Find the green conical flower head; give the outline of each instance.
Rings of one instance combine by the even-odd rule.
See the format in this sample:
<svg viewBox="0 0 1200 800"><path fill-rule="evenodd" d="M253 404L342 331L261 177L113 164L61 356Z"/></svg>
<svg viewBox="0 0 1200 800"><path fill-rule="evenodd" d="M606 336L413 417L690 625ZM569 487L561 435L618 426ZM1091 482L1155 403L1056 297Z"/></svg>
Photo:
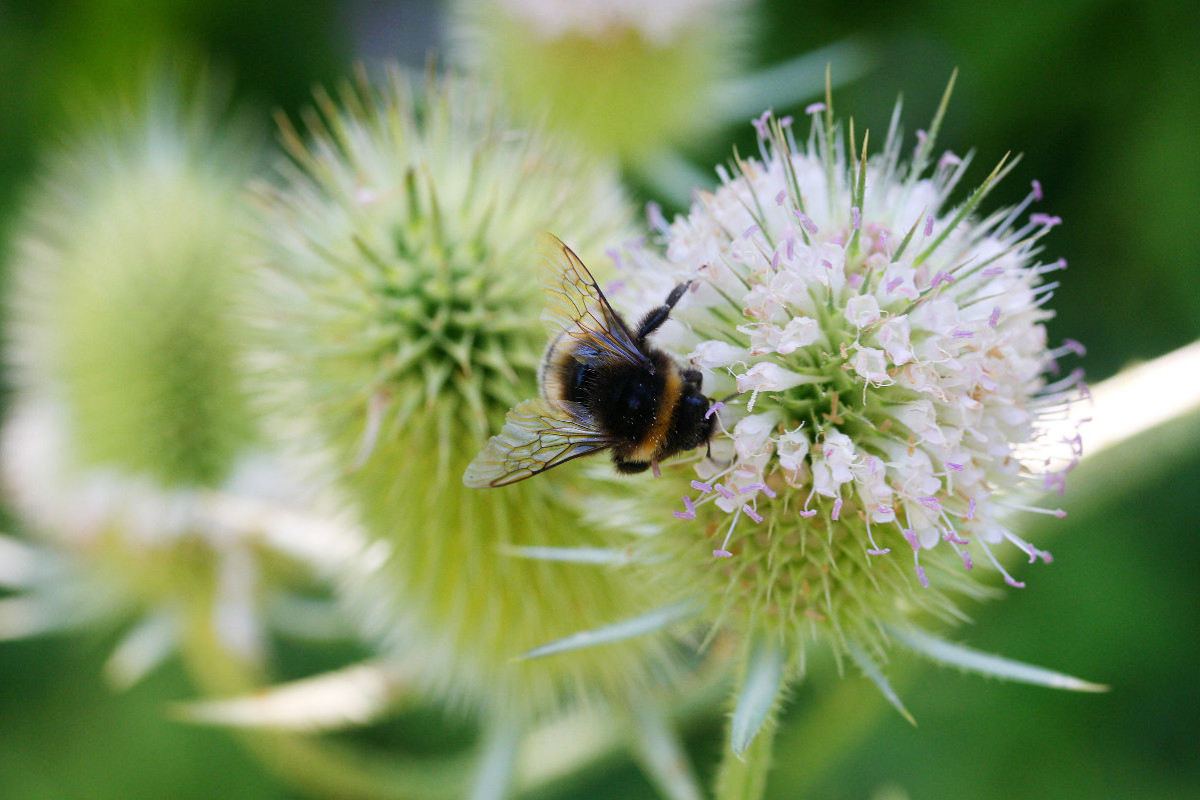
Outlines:
<svg viewBox="0 0 1200 800"><path fill-rule="evenodd" d="M6 353L16 387L0 450L8 498L30 533L52 543L52 561L69 565L61 572L39 571L26 586L24 632L33 633L107 617L139 619L114 654L109 673L120 686L129 684L187 640L212 641L211 663L236 670L261 656L263 636L258 603L265 594L261 555L266 523L259 507L241 511L243 505L287 495L288 479L259 452L258 421L243 386L241 348L249 331L237 313L238 282L244 279L244 183L250 172L250 139L235 117L218 116L212 102L176 88L169 77L147 77L141 98L106 103L88 117L88 127L50 160L16 240Z"/></svg>
<svg viewBox="0 0 1200 800"><path fill-rule="evenodd" d="M531 120L547 116L551 125L569 132L594 151L632 160L672 144L683 130L694 137L712 116L704 107L712 100L714 83L739 67L738 46L744 28L737 0L669 0L665 2L619 2L584 0L480 0L458 3L455 32L462 58L496 81L518 113Z"/></svg>
<svg viewBox="0 0 1200 800"><path fill-rule="evenodd" d="M378 88L363 78L334 99L318 94L318 111L308 118L308 142L285 125L285 141L293 160L283 169L281 186L262 192L263 280L257 298L263 336L262 361L279 416L337 479L338 489L388 554L372 579L343 591L366 625L402 652L421 651L428 680L448 696L519 716L550 708L563 697L623 690L647 675L640 645L538 662L513 662L521 652L585 625L612 622L637 609L639 592L629 578L600 567L586 570L514 557L505 547L587 545L599 540L566 505L570 474L488 492L463 487L462 472L514 404L537 393L536 369L546 341L535 244L540 231L553 229L598 263L601 243L621 239L631 213L613 177L541 137L506 125L487 94L466 84L433 80L416 90L395 72Z"/></svg>
<svg viewBox="0 0 1200 800"><path fill-rule="evenodd" d="M166 92L155 91L141 112L106 120L110 130L99 130L53 160L20 241L12 306L11 356L17 384L64 408L74 457L82 464L148 477L162 486L217 485L228 477L238 453L245 448L254 428L237 369L237 346L246 337L231 311L232 277L238 268L238 194L246 173L245 158L234 146L216 144L199 115L190 118Z"/></svg>

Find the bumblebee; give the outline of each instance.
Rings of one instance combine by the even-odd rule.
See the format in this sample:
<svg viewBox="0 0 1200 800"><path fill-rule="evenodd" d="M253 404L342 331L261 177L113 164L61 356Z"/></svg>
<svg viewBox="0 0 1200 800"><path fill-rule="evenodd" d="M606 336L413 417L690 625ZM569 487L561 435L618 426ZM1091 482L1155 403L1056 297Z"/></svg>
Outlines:
<svg viewBox="0 0 1200 800"><path fill-rule="evenodd" d="M467 486L478 488L503 486L523 480L578 457L609 449L617 471L636 474L672 455L709 443L716 420L710 409L712 401L701 392L702 375L695 369L682 369L670 356L647 345L647 338L664 323L689 286L688 282L674 287L662 305L647 312L633 331L609 304L591 274L574 252L554 235L542 233L539 243L544 265L547 308L543 316L552 337L539 366L540 399L525 400L509 411L500 433L492 437L467 468L462 479Z"/></svg>

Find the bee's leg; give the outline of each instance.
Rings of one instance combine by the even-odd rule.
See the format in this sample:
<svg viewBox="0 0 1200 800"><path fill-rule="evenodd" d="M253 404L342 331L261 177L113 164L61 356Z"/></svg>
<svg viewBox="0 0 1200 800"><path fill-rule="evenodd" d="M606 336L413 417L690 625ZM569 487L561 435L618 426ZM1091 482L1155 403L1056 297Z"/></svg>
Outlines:
<svg viewBox="0 0 1200 800"><path fill-rule="evenodd" d="M640 342L650 335L668 319L671 311L692 283L688 282L677 285L671 292L663 305L647 312L640 322L636 332L636 338Z"/></svg>

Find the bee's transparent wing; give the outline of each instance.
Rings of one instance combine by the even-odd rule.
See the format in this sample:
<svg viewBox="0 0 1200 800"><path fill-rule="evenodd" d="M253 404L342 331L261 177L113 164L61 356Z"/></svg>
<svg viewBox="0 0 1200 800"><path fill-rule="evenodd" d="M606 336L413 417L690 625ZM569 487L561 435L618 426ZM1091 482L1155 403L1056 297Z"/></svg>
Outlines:
<svg viewBox="0 0 1200 800"><path fill-rule="evenodd" d="M525 400L509 411L500 433L492 437L467 468L463 477L464 484L473 488L499 487L525 479L572 459L592 453L610 446L610 439L591 425L589 420L583 417L571 418L566 411L550 407L544 400Z"/></svg>
<svg viewBox="0 0 1200 800"><path fill-rule="evenodd" d="M552 234L543 232L539 238L539 249L542 259L546 306L543 316L552 337L565 334L576 338L576 351L586 358L619 360L638 364L653 369L647 357L636 343L619 315L613 310L584 264L568 246Z"/></svg>

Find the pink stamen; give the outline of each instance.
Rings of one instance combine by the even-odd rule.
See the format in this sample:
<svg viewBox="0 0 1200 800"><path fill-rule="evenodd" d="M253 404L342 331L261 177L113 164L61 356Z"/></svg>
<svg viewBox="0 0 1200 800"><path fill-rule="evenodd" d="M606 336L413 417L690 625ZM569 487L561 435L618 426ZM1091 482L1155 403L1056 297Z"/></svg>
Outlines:
<svg viewBox="0 0 1200 800"><path fill-rule="evenodd" d="M1004 574L1004 579L1007 584L1015 588L1025 588L1026 584L1022 582L1018 581L1010 575Z"/></svg>
<svg viewBox="0 0 1200 800"><path fill-rule="evenodd" d="M808 115L819 113L825 111L826 107L825 103L821 102L815 102L808 105L805 109L805 114L810 114Z"/></svg>
<svg viewBox="0 0 1200 800"><path fill-rule="evenodd" d="M903 282L903 278L897 277L888 283L886 287L888 293L892 292Z"/></svg>
<svg viewBox="0 0 1200 800"><path fill-rule="evenodd" d="M951 151L947 150L939 160L938 165L939 167L943 167L951 165L958 165L962 163L961 158Z"/></svg>
<svg viewBox="0 0 1200 800"><path fill-rule="evenodd" d="M861 210L857 207L852 207L851 211L852 215L852 226L854 230L858 230L861 225Z"/></svg>
<svg viewBox="0 0 1200 800"><path fill-rule="evenodd" d="M839 515L843 505L843 501L841 497L835 499L831 515L831 520L836 521L839 519Z"/></svg>
<svg viewBox="0 0 1200 800"><path fill-rule="evenodd" d="M755 483L740 489L738 489L738 494L746 494L753 493L766 488L764 483Z"/></svg>
<svg viewBox="0 0 1200 800"><path fill-rule="evenodd" d="M757 224L753 224L746 229L742 235L742 239L748 239L755 233L759 231L759 227Z"/></svg>
<svg viewBox="0 0 1200 800"><path fill-rule="evenodd" d="M956 338L970 338L973 336L973 332L964 330L956 330L951 334Z"/></svg>
<svg viewBox="0 0 1200 800"><path fill-rule="evenodd" d="M1034 201L1041 201L1043 198L1043 188L1039 181L1035 179L1031 182L1033 193Z"/></svg>
<svg viewBox="0 0 1200 800"><path fill-rule="evenodd" d="M778 247L774 252L771 263L772 270L778 270L778 265L780 254Z"/></svg>
<svg viewBox="0 0 1200 800"><path fill-rule="evenodd" d="M722 549L712 551L714 557L723 558L728 558L732 557L732 552Z"/></svg>
<svg viewBox="0 0 1200 800"><path fill-rule="evenodd" d="M818 233L818 228L814 222L806 215L797 208L794 212L802 225L809 233L814 235Z"/></svg>
<svg viewBox="0 0 1200 800"><path fill-rule="evenodd" d="M947 272L943 271L937 272L934 277L929 289L935 289L940 283L944 282L949 284L954 282L954 277Z"/></svg>
<svg viewBox="0 0 1200 800"><path fill-rule="evenodd" d="M703 493L708 493L712 491L712 486L710 484L696 480L691 480L690 483L691 487Z"/></svg>
<svg viewBox="0 0 1200 800"><path fill-rule="evenodd" d="M969 571L973 569L973 562L969 553L965 550L960 552L960 555L963 561L964 566L965 570Z"/></svg>
<svg viewBox="0 0 1200 800"><path fill-rule="evenodd" d="M858 289L863 284L864 276L858 273L854 273L846 277L846 281L849 286L854 289Z"/></svg>
<svg viewBox="0 0 1200 800"><path fill-rule="evenodd" d="M947 531L943 536L943 540L949 542L960 545L965 545L969 544L969 541L958 537L955 531L952 529Z"/></svg>
<svg viewBox="0 0 1200 800"><path fill-rule="evenodd" d="M650 227L661 232L665 232L669 227L663 214L661 206L653 200L646 204L645 211L648 223Z"/></svg>
<svg viewBox="0 0 1200 800"><path fill-rule="evenodd" d="M932 215L927 217L924 229L924 236L928 237L932 235L934 224L934 219Z"/></svg>
<svg viewBox="0 0 1200 800"><path fill-rule="evenodd" d="M882 505L878 505L875 510L879 513L885 515L893 512L895 510L891 507Z"/></svg>
<svg viewBox="0 0 1200 800"><path fill-rule="evenodd" d="M939 499L934 496L929 496L927 497L921 497L917 499L921 504L933 511L940 512L942 507Z"/></svg>
<svg viewBox="0 0 1200 800"><path fill-rule="evenodd" d="M716 483L714 487L716 491L722 495L725 499L731 499L736 496L733 492L720 483Z"/></svg>
<svg viewBox="0 0 1200 800"><path fill-rule="evenodd" d="M794 253L795 239L788 237L786 244L786 256L788 260L793 259Z"/></svg>
<svg viewBox="0 0 1200 800"><path fill-rule="evenodd" d="M652 469L652 473L655 478L661 478L662 474L661 470L657 461L652 461L651 464Z"/></svg>
<svg viewBox="0 0 1200 800"><path fill-rule="evenodd" d="M675 517L682 519L693 519L696 517L694 504L689 497L684 496L682 498L687 510L683 512L677 511L672 512Z"/></svg>
<svg viewBox="0 0 1200 800"><path fill-rule="evenodd" d="M989 327L993 329L997 328L1001 313L1001 308L997 305L992 311L988 321Z"/></svg>
<svg viewBox="0 0 1200 800"><path fill-rule="evenodd" d="M1068 338L1063 340L1063 346L1078 356L1082 357L1086 355L1086 347L1076 340Z"/></svg>
<svg viewBox="0 0 1200 800"><path fill-rule="evenodd" d="M705 414L705 419L710 418L714 414L718 412L725 405L722 401L718 401L709 407Z"/></svg>
<svg viewBox="0 0 1200 800"><path fill-rule="evenodd" d="M969 521L973 520L977 506L977 501L973 498L969 500L967 515L967 520Z"/></svg>
<svg viewBox="0 0 1200 800"><path fill-rule="evenodd" d="M953 471L960 472L964 470L964 466L962 464L951 462L945 462L945 466Z"/></svg>
<svg viewBox="0 0 1200 800"><path fill-rule="evenodd" d="M779 124L783 127L788 127L792 125L794 121L794 117L790 115L784 117L779 120Z"/></svg>
<svg viewBox="0 0 1200 800"><path fill-rule="evenodd" d="M991 277L1000 275L1004 273L1004 267L990 267L983 270L981 274L985 276Z"/></svg>
<svg viewBox="0 0 1200 800"><path fill-rule="evenodd" d="M786 190L781 189L775 197L775 201L777 205L782 205L786 197Z"/></svg>
<svg viewBox="0 0 1200 800"><path fill-rule="evenodd" d="M811 518L817 514L817 509L807 509L799 512L799 515L803 518L807 519Z"/></svg>
<svg viewBox="0 0 1200 800"><path fill-rule="evenodd" d="M915 565L915 570L920 582L924 588L929 588L930 582L923 568L919 564Z"/></svg>
<svg viewBox="0 0 1200 800"><path fill-rule="evenodd" d="M1035 225L1043 225L1047 227L1053 227L1062 223L1062 219L1057 216L1053 216L1041 213L1035 213L1030 215L1030 222Z"/></svg>
<svg viewBox="0 0 1200 800"><path fill-rule="evenodd" d="M827 269L833 269L833 265L829 260L825 259L821 259L821 264Z"/></svg>
<svg viewBox="0 0 1200 800"><path fill-rule="evenodd" d="M914 551L918 551L920 548L919 540L915 533L912 529L903 529L902 533L906 540L907 540Z"/></svg>
<svg viewBox="0 0 1200 800"><path fill-rule="evenodd" d="M923 129L919 129L914 133L919 143L924 144L927 139L927 133Z"/></svg>
<svg viewBox="0 0 1200 800"><path fill-rule="evenodd" d="M744 504L741 509L753 520L757 523L761 523L763 521L763 517L759 514L747 504Z"/></svg>
<svg viewBox="0 0 1200 800"><path fill-rule="evenodd" d="M752 124L755 128L759 136L763 137L767 137L767 124L771 114L770 110L766 110L757 118L751 120Z"/></svg>
<svg viewBox="0 0 1200 800"><path fill-rule="evenodd" d="M881 549L868 549L866 552L870 555L884 555L890 553L890 548L883 548Z"/></svg>
<svg viewBox="0 0 1200 800"><path fill-rule="evenodd" d="M1055 509L1049 509L1020 504L1007 504L1009 507L1028 512L1054 516L1061 519L1067 517L1067 512L1061 508Z"/></svg>

